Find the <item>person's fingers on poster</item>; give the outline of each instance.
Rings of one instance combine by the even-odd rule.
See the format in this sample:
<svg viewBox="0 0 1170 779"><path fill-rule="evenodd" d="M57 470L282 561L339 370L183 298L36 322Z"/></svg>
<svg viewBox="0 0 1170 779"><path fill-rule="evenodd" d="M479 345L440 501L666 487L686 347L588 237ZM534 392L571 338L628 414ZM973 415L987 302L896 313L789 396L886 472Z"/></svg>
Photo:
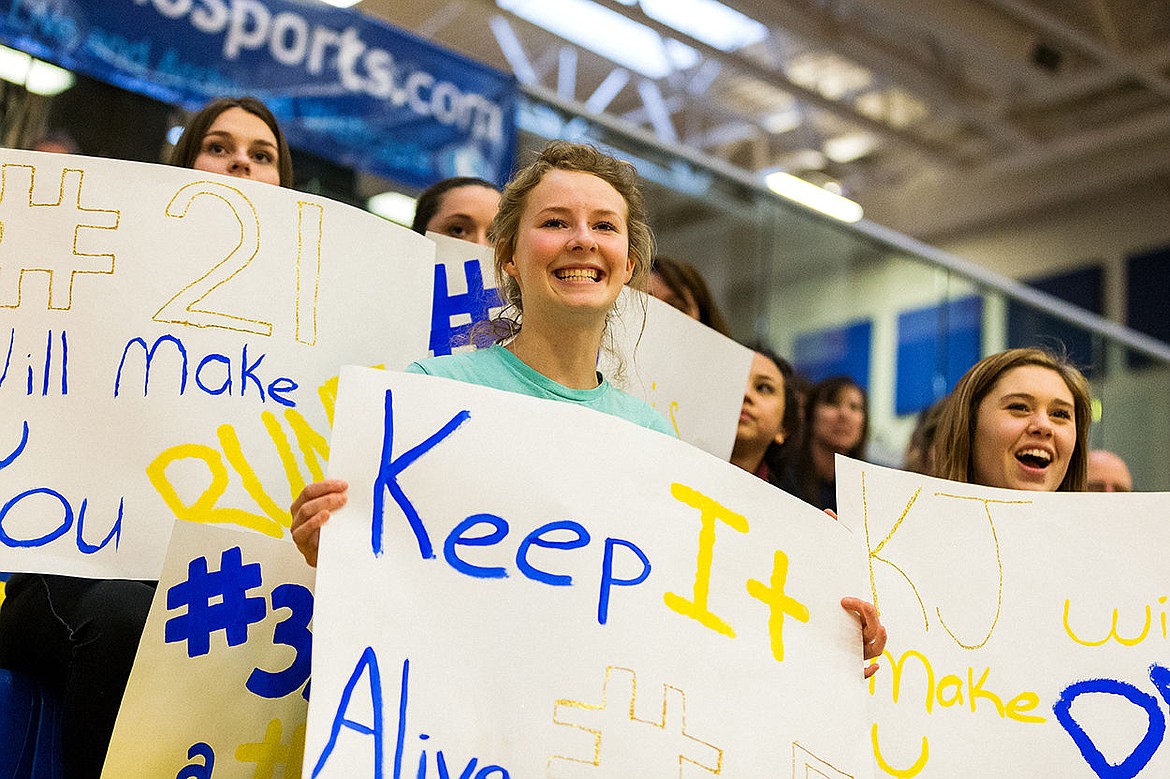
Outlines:
<svg viewBox="0 0 1170 779"><path fill-rule="evenodd" d="M345 505L347 498L348 483L338 479L330 479L307 485L293 502L290 508L292 537L302 555L310 566L316 567L320 529L333 512Z"/></svg>
<svg viewBox="0 0 1170 779"><path fill-rule="evenodd" d="M863 652L863 658L869 660L880 656L884 650L887 640L887 631L881 623L876 607L870 602L854 597L846 597L841 600L842 607L858 616L860 620L862 630ZM878 664L872 663L865 670L865 678L872 676L878 669Z"/></svg>

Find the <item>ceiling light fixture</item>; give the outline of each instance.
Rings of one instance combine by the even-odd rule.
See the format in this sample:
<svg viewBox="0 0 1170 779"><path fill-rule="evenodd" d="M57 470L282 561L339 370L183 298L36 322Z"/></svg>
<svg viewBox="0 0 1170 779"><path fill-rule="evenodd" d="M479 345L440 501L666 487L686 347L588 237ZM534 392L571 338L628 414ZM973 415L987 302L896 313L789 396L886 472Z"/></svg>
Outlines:
<svg viewBox="0 0 1170 779"><path fill-rule="evenodd" d="M873 134L866 132L856 132L827 139L823 144L824 155L829 159L837 163L844 163L851 162L864 157L874 151L877 146L877 139Z"/></svg>
<svg viewBox="0 0 1170 779"><path fill-rule="evenodd" d="M497 6L516 15L612 62L635 71L651 79L662 79L677 69L666 50L663 38L654 30L619 13L589 0L561 0L553 4L546 0L497 0Z"/></svg>
<svg viewBox="0 0 1170 779"><path fill-rule="evenodd" d="M716 0L641 0L640 5L647 15L656 20L724 52L730 52L761 41L767 37L768 31L765 25Z"/></svg>
<svg viewBox="0 0 1170 779"><path fill-rule="evenodd" d="M774 193L843 222L852 223L860 221L864 214L860 204L782 171L776 171L765 176L764 182Z"/></svg>
<svg viewBox="0 0 1170 779"><path fill-rule="evenodd" d="M55 96L72 87L75 82L73 74L67 70L35 58L23 52L0 45L0 78L25 87L31 93L43 96Z"/></svg>
<svg viewBox="0 0 1170 779"><path fill-rule="evenodd" d="M398 224L409 227L412 225L416 207L416 199L399 192L387 191L374 196L368 199L366 207L368 211Z"/></svg>
<svg viewBox="0 0 1170 779"><path fill-rule="evenodd" d="M761 125L767 132L778 135L792 131L800 127L803 122L803 115L799 108L793 106L772 112L762 117L760 121Z"/></svg>

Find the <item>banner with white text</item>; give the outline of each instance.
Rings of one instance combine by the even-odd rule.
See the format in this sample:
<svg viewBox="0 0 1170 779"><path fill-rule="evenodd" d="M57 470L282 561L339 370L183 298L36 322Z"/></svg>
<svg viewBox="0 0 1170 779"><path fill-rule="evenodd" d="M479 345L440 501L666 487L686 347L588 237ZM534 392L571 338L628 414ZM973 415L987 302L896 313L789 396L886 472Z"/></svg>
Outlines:
<svg viewBox="0 0 1170 779"><path fill-rule="evenodd" d="M297 0L0 0L0 42L61 66L151 98L193 110L218 97L246 94L258 97L274 112L291 145L311 150L341 165L386 176L419 189L448 176L475 176L502 183L510 173L515 153L517 89L514 78L358 11Z"/></svg>
<svg viewBox="0 0 1170 779"><path fill-rule="evenodd" d="M874 719L869 731L878 776L965 778L1007 776L1119 779L1170 776L1170 747L1163 746L1170 695L1170 656L1166 614L1170 580L1164 554L1170 547L1170 495L1163 493L1056 493L1012 491L951 482L878 467L837 456L837 491L841 522L867 541L872 597L890 634L882 669L870 682Z"/></svg>
<svg viewBox="0 0 1170 779"><path fill-rule="evenodd" d="M775 776L862 777L870 775L859 621L840 607L839 599L864 587L862 543L832 519L751 475L667 436L591 410L426 376L344 368L339 392L330 474L349 480L349 501L322 529L314 622L313 683L303 774L321 777L402 777Z"/></svg>

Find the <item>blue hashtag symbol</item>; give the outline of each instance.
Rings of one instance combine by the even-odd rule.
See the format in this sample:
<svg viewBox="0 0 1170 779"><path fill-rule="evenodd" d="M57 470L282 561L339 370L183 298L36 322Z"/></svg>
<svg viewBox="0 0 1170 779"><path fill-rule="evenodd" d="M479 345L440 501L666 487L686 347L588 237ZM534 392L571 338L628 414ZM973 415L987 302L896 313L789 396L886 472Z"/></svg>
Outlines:
<svg viewBox="0 0 1170 779"><path fill-rule="evenodd" d="M188 562L188 578L167 590L167 611L186 607L186 613L166 620L164 636L166 643L187 641L188 657L205 656L210 650L210 634L223 629L229 646L237 646L247 641L248 626L263 620L266 614L266 600L262 597L248 597L247 592L263 583L260 563L242 564L242 550L238 546L222 552L219 571L209 572L207 558L200 557Z"/></svg>
<svg viewBox="0 0 1170 779"><path fill-rule="evenodd" d="M429 346L435 356L451 354L453 343L465 341L468 333L475 323L488 319L491 308L503 305L495 288L485 289L479 260L464 261L464 273L467 289L466 293L448 294L446 267L440 263L435 266L434 289L430 341ZM451 324L452 318L460 315L469 315L472 321L455 326Z"/></svg>

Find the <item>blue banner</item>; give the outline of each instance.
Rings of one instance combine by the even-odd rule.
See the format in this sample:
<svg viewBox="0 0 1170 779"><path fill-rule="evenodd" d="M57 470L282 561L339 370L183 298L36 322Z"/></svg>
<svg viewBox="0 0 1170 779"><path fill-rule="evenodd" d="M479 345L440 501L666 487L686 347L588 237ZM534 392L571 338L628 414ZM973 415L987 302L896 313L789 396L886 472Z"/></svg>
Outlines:
<svg viewBox="0 0 1170 779"><path fill-rule="evenodd" d="M474 175L502 183L509 173L514 157L516 89L513 78L440 48L422 39L353 11L293 0L0 0L0 41L42 59L123 88L192 110L218 96L250 94L262 99L278 117L291 143L350 167L386 176L420 188L449 175Z"/></svg>

